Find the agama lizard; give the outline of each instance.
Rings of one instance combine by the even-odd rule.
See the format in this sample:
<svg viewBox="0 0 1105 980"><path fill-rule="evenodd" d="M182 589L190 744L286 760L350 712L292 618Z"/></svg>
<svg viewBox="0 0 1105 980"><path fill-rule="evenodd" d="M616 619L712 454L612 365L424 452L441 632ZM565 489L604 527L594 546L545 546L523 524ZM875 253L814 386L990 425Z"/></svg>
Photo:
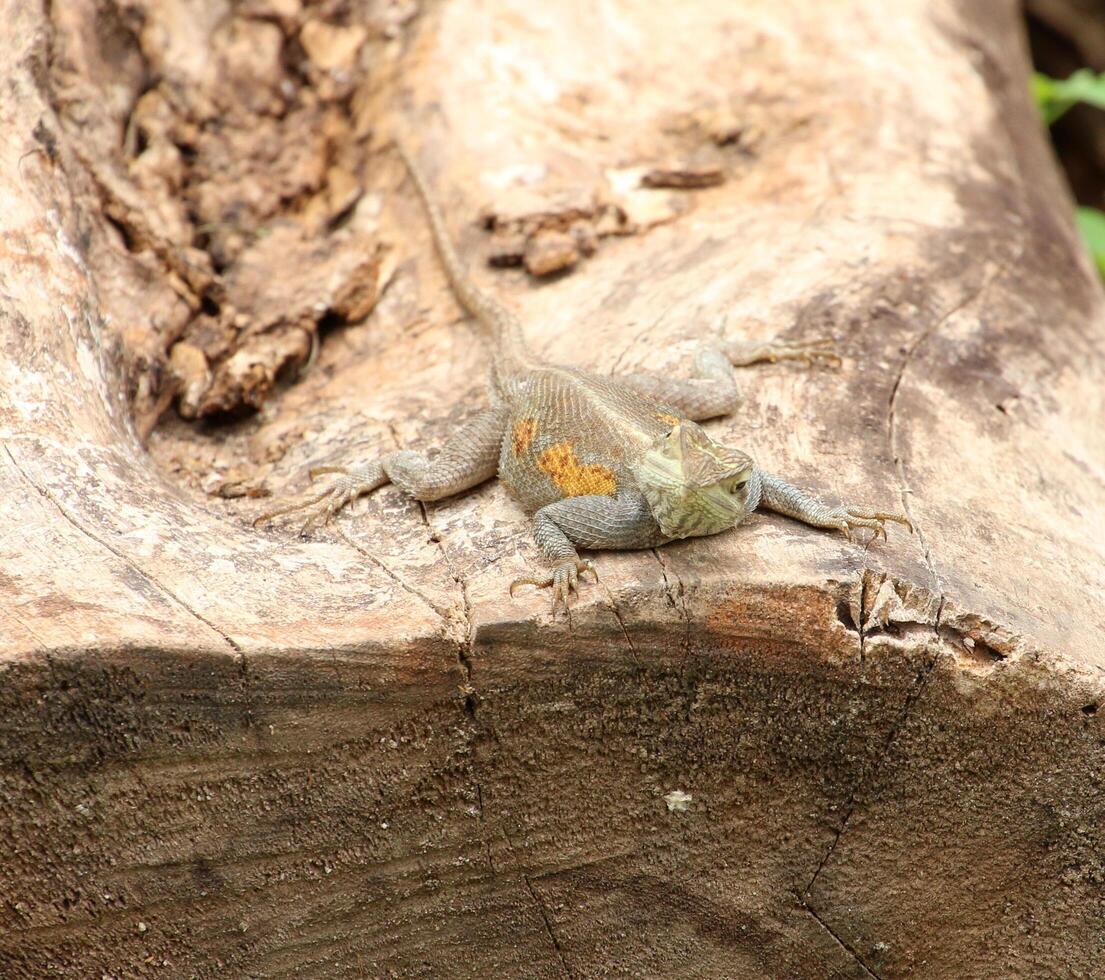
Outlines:
<svg viewBox="0 0 1105 980"><path fill-rule="evenodd" d="M682 379L643 373L608 378L542 361L526 345L518 319L500 303L477 288L463 268L423 173L401 146L398 150L422 198L440 258L455 297L485 332L492 351L488 407L461 426L434 457L407 450L392 452L363 467L322 467L311 471L311 479L323 473L341 474L335 484L309 501L264 514L256 523L305 508L309 513L302 530L324 523L349 502L390 482L419 501L433 501L464 491L496 476L531 516L535 540L550 569L513 581L510 591L523 584L552 588L554 608L566 602L586 571L597 577L592 561L581 559L576 549L645 549L688 537L714 534L736 526L757 508L768 508L816 527L843 531L850 540L858 527L886 536L886 520L912 527L903 515L864 508L830 506L758 467L745 452L716 443L697 422L732 412L741 400L732 367L767 361L839 362L823 340L807 344L731 342L698 350L693 377Z"/></svg>

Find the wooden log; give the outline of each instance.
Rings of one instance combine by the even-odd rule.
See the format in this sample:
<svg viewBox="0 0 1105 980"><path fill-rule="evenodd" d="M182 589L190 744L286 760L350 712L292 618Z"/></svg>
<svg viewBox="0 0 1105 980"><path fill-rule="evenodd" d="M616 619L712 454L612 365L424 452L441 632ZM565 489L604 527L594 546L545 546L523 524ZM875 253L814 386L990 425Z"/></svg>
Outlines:
<svg viewBox="0 0 1105 980"><path fill-rule="evenodd" d="M1091 977L1105 958L1105 306L1032 104L1016 4L935 0L762 3L446 3L325 23L321 4L1 2L0 420L0 962L5 976L330 976ZM479 402L487 359L447 293L415 195L385 143L399 130L416 146L479 281L518 311L541 354L601 371L679 368L692 344L712 334L832 338L845 359L839 372L775 365L742 373L745 408L709 429L771 469L830 497L907 509L918 530L866 547L769 515L727 534L642 553L605 554L569 617L550 617L546 593L508 598L506 585L535 559L524 518L497 485L425 507L384 489L308 539L250 524L277 497L303 490L306 467L439 442ZM482 266L481 255L521 263L528 239L556 233L579 244L572 271L550 282ZM253 398L258 414L212 426L165 417L144 448L139 436L173 396L199 414L217 380L222 407ZM276 374L330 315L347 325L325 334L317 362L292 385ZM299 302L322 278L326 268L343 289ZM352 248L379 262L345 266Z"/></svg>

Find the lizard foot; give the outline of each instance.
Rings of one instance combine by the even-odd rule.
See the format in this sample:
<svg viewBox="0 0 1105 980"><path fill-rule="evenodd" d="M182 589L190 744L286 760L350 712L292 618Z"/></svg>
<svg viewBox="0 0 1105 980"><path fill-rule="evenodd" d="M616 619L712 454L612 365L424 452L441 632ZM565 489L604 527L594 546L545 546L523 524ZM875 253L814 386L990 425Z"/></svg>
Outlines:
<svg viewBox="0 0 1105 980"><path fill-rule="evenodd" d="M299 511L306 511L306 518L299 532L301 536L315 526L323 526L339 511L354 499L374 490L386 482L386 477L379 466L363 469L354 469L336 466L314 467L307 472L312 481L322 474L340 474L341 478L326 490L304 501L264 513L253 521L255 527L274 518Z"/></svg>
<svg viewBox="0 0 1105 980"><path fill-rule="evenodd" d="M833 349L834 341L830 338L819 338L812 340L793 343L780 341L731 345L728 355L731 363L737 366L745 366L760 362L799 361L810 367L819 364L831 366L840 366L843 358Z"/></svg>
<svg viewBox="0 0 1105 980"><path fill-rule="evenodd" d="M513 597L515 588L524 585L533 585L539 588L553 587L553 611L562 603L567 609L569 596L573 590L577 590L582 575L588 572L592 575L594 581L598 581L597 571L591 561L571 558L561 562L546 574L539 576L528 576L516 579L510 584L509 593Z"/></svg>
<svg viewBox="0 0 1105 980"><path fill-rule="evenodd" d="M912 535L914 529L912 523L903 515L893 513L853 508L839 508L832 516L834 520L834 526L843 532L849 541L855 541L854 531L859 527L872 529L873 533L869 540L874 540L881 535L884 540L888 540L885 522L890 521L904 525Z"/></svg>

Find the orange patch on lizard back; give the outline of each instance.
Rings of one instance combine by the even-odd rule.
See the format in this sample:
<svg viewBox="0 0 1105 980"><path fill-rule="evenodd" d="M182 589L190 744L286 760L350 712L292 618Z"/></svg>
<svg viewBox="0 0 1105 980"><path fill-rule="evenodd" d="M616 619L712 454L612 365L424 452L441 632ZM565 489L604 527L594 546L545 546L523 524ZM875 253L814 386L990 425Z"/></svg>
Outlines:
<svg viewBox="0 0 1105 980"><path fill-rule="evenodd" d="M607 467L596 464L581 464L570 442L560 442L545 449L537 459L538 469L547 474L560 491L567 497L590 495L614 495L617 485L614 472Z"/></svg>
<svg viewBox="0 0 1105 980"><path fill-rule="evenodd" d="M536 434L537 428L535 420L531 418L518 420L514 424L512 434L512 449L515 456L521 456L528 450Z"/></svg>
<svg viewBox="0 0 1105 980"><path fill-rule="evenodd" d="M678 424L682 421L679 417L663 412L657 412L655 416L658 420L673 426Z"/></svg>

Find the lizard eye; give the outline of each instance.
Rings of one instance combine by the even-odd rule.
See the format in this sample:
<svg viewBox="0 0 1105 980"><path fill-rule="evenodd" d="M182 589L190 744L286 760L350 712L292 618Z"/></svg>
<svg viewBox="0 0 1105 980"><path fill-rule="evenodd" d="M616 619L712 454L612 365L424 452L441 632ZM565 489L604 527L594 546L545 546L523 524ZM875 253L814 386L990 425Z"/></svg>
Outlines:
<svg viewBox="0 0 1105 980"><path fill-rule="evenodd" d="M746 478L731 485L729 489L732 494L736 495L744 492L748 485L748 479Z"/></svg>

